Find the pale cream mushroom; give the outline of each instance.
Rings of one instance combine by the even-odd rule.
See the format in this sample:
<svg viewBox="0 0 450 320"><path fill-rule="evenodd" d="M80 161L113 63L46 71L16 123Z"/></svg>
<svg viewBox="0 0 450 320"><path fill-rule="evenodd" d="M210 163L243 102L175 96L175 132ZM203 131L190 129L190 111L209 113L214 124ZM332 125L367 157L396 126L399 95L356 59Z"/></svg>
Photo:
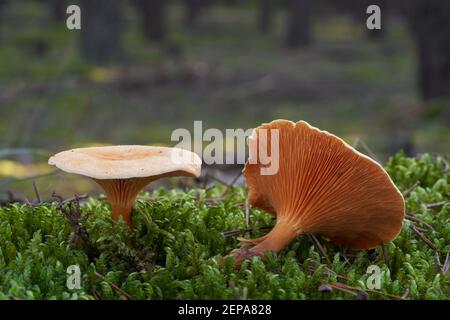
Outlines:
<svg viewBox="0 0 450 320"><path fill-rule="evenodd" d="M104 190L112 206L112 215L116 222L121 215L126 224L131 225L132 210L136 196L145 186L151 182L164 177L185 176L199 176L201 169L201 160L196 154L186 150L175 148L131 145L113 146L80 148L64 151L50 157L48 163L57 167L63 171L89 177L98 183Z"/></svg>

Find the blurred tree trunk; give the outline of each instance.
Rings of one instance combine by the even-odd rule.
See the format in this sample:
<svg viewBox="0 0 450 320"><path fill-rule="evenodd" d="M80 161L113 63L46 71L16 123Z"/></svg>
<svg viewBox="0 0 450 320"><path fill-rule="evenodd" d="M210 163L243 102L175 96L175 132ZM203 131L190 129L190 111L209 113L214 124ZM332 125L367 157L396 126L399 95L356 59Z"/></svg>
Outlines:
<svg viewBox="0 0 450 320"><path fill-rule="evenodd" d="M272 24L272 11L274 6L272 2L272 0L259 0L258 13L258 23L259 31L263 33L267 33L270 29Z"/></svg>
<svg viewBox="0 0 450 320"><path fill-rule="evenodd" d="M81 50L84 57L93 64L103 64L117 61L122 58L122 50L121 41L122 25L120 12L120 0L81 0Z"/></svg>
<svg viewBox="0 0 450 320"><path fill-rule="evenodd" d="M2 16L2 12L7 1L8 0L0 0L0 31L1 31ZM1 33L0 32L0 37L1 37Z"/></svg>
<svg viewBox="0 0 450 320"><path fill-rule="evenodd" d="M165 17L167 0L134 0L134 3L141 18L142 27L144 34L148 40L158 42L164 42L166 38L166 15Z"/></svg>
<svg viewBox="0 0 450 320"><path fill-rule="evenodd" d="M195 28L197 23L198 17L200 14L203 8L204 2L203 0L184 0L185 4L185 18L184 22L186 27L190 30L196 29Z"/></svg>
<svg viewBox="0 0 450 320"><path fill-rule="evenodd" d="M65 0L47 0L50 7L51 12L51 16L54 20L64 22L66 18L66 10L68 5Z"/></svg>
<svg viewBox="0 0 450 320"><path fill-rule="evenodd" d="M444 98L450 98L450 20L449 16L450 12L450 1L432 0L427 1L415 0L411 3L412 7L412 11L410 15L410 21L413 34L417 41L419 57L419 85L422 96L424 100L428 100Z"/></svg>
<svg viewBox="0 0 450 320"><path fill-rule="evenodd" d="M303 47L309 45L311 41L311 23L310 18L311 4L311 0L289 0L287 4L288 23L287 28L287 35L286 42L288 47L292 48Z"/></svg>

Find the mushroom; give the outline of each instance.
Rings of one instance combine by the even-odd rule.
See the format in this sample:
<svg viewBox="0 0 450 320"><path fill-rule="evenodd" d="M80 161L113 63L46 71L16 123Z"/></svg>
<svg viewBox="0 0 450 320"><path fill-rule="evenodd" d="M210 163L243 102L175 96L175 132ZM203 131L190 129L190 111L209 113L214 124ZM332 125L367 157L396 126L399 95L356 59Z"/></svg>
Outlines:
<svg viewBox="0 0 450 320"><path fill-rule="evenodd" d="M163 177L184 176L200 176L201 160L196 154L186 150L175 148L129 145L131 146L114 146L79 148L61 152L51 157L47 163L54 165L63 171L90 177L103 188L112 207L112 216L116 222L121 215L126 224L131 225L132 210L136 196L147 184Z"/></svg>
<svg viewBox="0 0 450 320"><path fill-rule="evenodd" d="M249 190L249 202L252 206L267 211L276 217L276 224L270 232L261 238L253 239L240 239L243 246L232 253L236 258L236 263L240 264L242 260L256 255L263 257L266 251L278 252L288 245L295 237L307 234L318 234L328 238L335 244L358 249L371 249L394 239L401 230L405 207L403 197L381 165L356 150L336 136L311 126L305 121L293 122L285 120L277 120L268 124L264 124L254 130L252 136L248 139L250 155L243 171ZM263 152L272 156L278 150L270 150L273 145L278 145L279 168L273 175L262 174L260 170L267 166L259 158L257 150L259 141L263 136L266 141L259 144L269 149ZM272 130L278 130L273 139L279 140L272 144Z"/></svg>

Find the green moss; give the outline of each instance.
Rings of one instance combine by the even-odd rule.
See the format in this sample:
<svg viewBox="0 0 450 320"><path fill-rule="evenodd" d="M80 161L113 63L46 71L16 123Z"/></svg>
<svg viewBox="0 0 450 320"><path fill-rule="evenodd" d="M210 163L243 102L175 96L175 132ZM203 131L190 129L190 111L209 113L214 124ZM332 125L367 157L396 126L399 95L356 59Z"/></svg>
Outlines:
<svg viewBox="0 0 450 320"><path fill-rule="evenodd" d="M123 223L113 224L110 217L110 206L104 201L91 199L81 206L82 216L92 214L80 225L88 232L90 244L71 235L72 229L66 218L55 204L43 204L36 206L13 204L0 208L0 298L49 299L93 299L99 296L104 299L123 299L125 295L110 285L115 284L135 299L233 299L238 298L261 299L328 299L355 298L350 294L337 291L320 293L318 286L338 281L366 291L367 267L372 264L378 265L382 272L382 294L368 292L370 299L388 298L388 294L399 296L409 289L409 297L415 299L446 299L450 298L449 273L445 275L436 263L437 257L443 263L450 248L450 204L426 205L448 200L450 189L450 175L444 158L432 158L427 155L417 158L408 158L399 153L388 162L387 169L394 181L402 191L420 183L406 198L407 211L432 226L434 230L423 230L424 234L437 249L437 254L409 227L412 222L405 220L402 232L394 241L386 246L389 256L389 266L385 266L382 251L379 247L375 261L370 261L366 252L351 252L347 260L340 257L340 249L323 239L321 241L333 263L327 267L307 237L300 237L279 254L269 254L264 263L259 257L243 263L241 269L236 269L231 258L221 263L221 258L239 245L236 237L223 237L223 231L245 228L244 205L246 194L244 189L236 187L229 192L223 201L210 202L206 199L222 194L223 186L217 186L210 190L195 189L185 192L178 190L165 191L161 189L154 192L157 201L138 200L134 221L135 229L131 234ZM82 273L81 290L69 290L66 286L67 266L78 264ZM250 209L251 226L255 228L270 226L274 223L269 215L256 209ZM244 236L253 237L262 235L265 231L260 231Z"/></svg>

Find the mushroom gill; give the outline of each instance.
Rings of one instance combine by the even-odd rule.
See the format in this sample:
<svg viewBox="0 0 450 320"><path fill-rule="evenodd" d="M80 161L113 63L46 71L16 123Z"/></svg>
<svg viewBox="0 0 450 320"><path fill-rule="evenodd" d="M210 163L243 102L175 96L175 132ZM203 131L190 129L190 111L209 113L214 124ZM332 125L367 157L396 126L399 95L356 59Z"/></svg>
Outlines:
<svg viewBox="0 0 450 320"><path fill-rule="evenodd" d="M327 132L317 129L302 120L296 123L285 120L277 120L258 127L249 139L250 157L246 164L243 172L248 185L250 205L266 211L276 216L276 225L267 235L256 239L240 239L246 245L233 252L238 264L244 259L257 255L262 257L266 251L279 252L297 236L309 233L318 234L326 237L336 244L357 249L367 249L375 247L394 239L400 231L404 215L404 199L385 171L378 163L355 150L341 139ZM260 174L264 166L258 155L258 142L264 136L270 155L279 154L279 167L277 173L270 175ZM278 150L271 150L271 130L277 130Z"/></svg>

